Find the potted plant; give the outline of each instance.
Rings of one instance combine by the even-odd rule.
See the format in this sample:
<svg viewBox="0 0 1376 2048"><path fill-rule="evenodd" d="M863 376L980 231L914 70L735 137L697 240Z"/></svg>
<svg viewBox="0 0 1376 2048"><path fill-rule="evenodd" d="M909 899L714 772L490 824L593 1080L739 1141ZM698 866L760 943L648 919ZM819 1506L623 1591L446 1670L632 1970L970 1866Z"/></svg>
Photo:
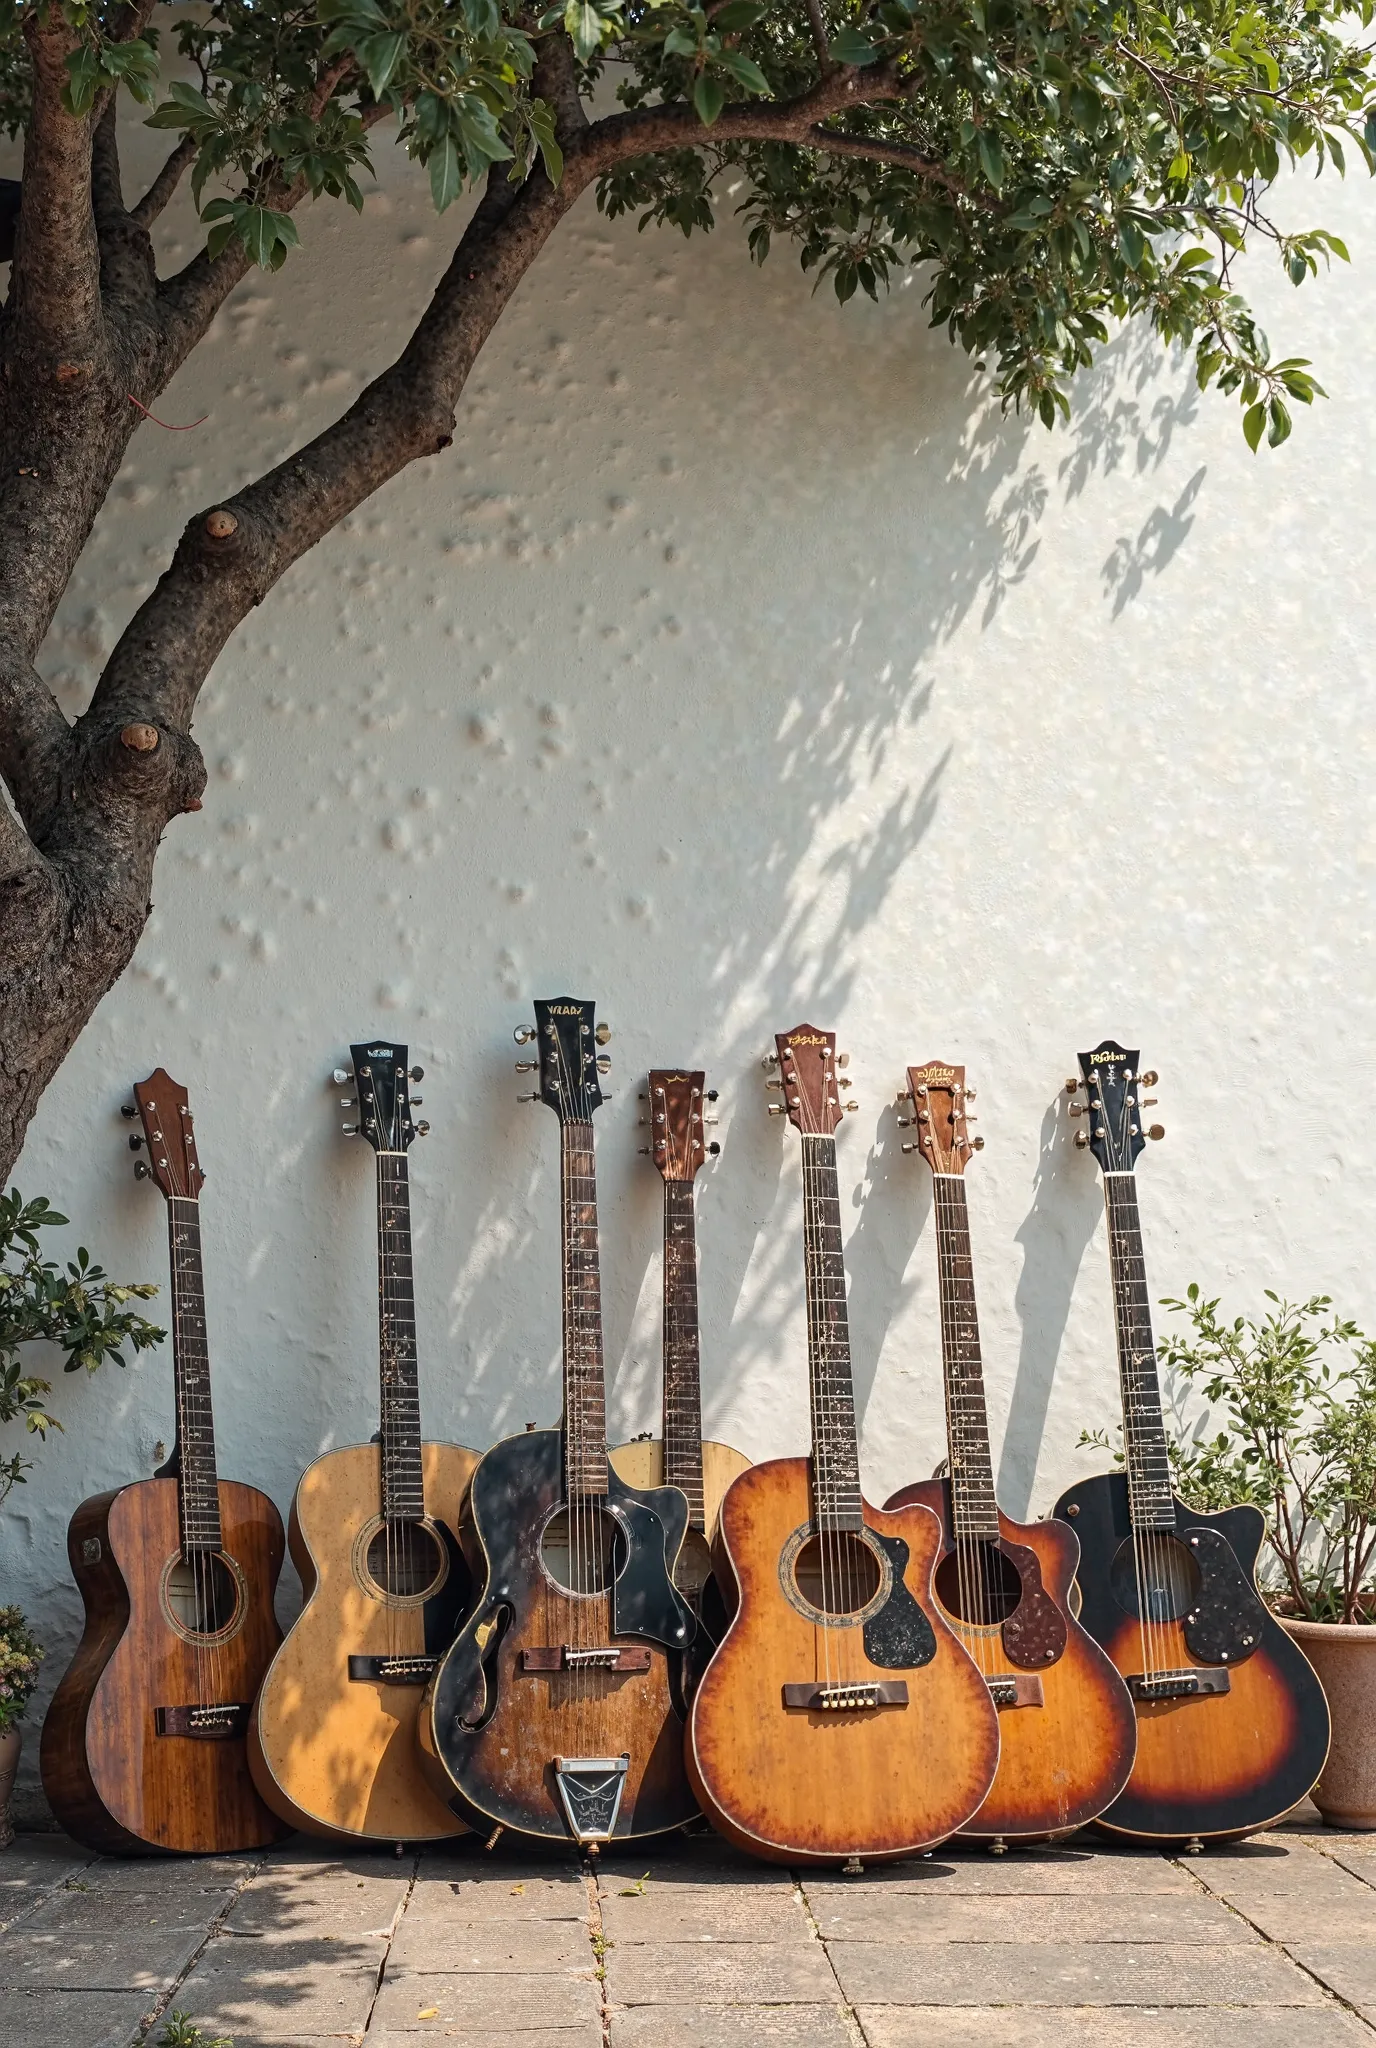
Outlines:
<svg viewBox="0 0 1376 2048"><path fill-rule="evenodd" d="M11 1815L11 1800L22 1747L22 1732L19 1724L25 1707L35 1687L44 1653L32 1634L21 1610L15 1606L0 1607L0 1849L11 1845L15 1832Z"/></svg>
<svg viewBox="0 0 1376 2048"><path fill-rule="evenodd" d="M1329 1296L1294 1305L1266 1290L1271 1309L1259 1320L1239 1315L1228 1323L1195 1284L1183 1299L1162 1304L1188 1319L1189 1330L1162 1339L1160 1353L1179 1394L1201 1393L1210 1408L1189 1425L1178 1411L1172 1458L1179 1491L1206 1510L1251 1500L1266 1517L1267 1539L1260 1572L1263 1593L1318 1671L1332 1714L1332 1745L1313 1798L1327 1824L1376 1830L1376 1343L1349 1321L1332 1318ZM1226 1427L1210 1435L1221 1408Z"/></svg>

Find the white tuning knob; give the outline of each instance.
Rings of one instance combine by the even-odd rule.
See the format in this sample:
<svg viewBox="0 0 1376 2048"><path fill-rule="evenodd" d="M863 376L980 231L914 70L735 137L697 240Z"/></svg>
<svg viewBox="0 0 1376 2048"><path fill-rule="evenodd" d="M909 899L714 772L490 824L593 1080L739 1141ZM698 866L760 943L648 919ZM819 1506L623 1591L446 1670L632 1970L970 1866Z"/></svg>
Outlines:
<svg viewBox="0 0 1376 2048"><path fill-rule="evenodd" d="M608 1044L612 1035L611 1027L604 1022L597 1024L594 1033L595 1042L600 1046L604 1046Z"/></svg>
<svg viewBox="0 0 1376 2048"><path fill-rule="evenodd" d="M355 1080L354 1070L338 1067L333 1070L332 1078L333 1084L342 1086Z"/></svg>
<svg viewBox="0 0 1376 2048"><path fill-rule="evenodd" d="M532 1041L537 1035L535 1027L531 1026L515 1027L513 1034L515 1042L519 1045L524 1045Z"/></svg>

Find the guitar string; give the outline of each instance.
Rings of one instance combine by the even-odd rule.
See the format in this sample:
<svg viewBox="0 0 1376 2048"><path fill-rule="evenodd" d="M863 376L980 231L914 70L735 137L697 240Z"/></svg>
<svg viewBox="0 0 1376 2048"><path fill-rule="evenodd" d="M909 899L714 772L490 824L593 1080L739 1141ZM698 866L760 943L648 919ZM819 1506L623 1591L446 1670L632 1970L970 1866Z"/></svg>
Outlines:
<svg viewBox="0 0 1376 2048"><path fill-rule="evenodd" d="M802 1150L805 1295L809 1368L809 1403L813 1451L811 1479L813 1520L818 1544L822 1612L825 1617L827 1607L825 1490L825 1455L822 1432L815 1301L813 1287L811 1242L812 1234L809 1140L804 1130ZM813 1619L815 1678L820 1661L822 1682L831 1685L829 1628ZM799 1090L800 1116L806 1114L805 1099Z"/></svg>
<svg viewBox="0 0 1376 2048"><path fill-rule="evenodd" d="M1146 1412L1149 1399L1159 1428L1160 1398L1155 1379L1155 1352L1150 1340L1150 1312L1146 1300L1146 1278L1134 1173L1119 1176L1114 1196L1120 1219L1114 1241L1116 1250L1119 1235L1127 1238L1127 1249L1119 1255L1124 1269L1133 1264L1140 1270L1124 1273L1125 1313L1132 1358L1134 1414L1133 1421L1140 1460L1155 1459L1160 1469L1154 1477L1149 1468L1142 1473L1142 1491L1147 1495L1143 1510L1148 1517L1164 1512L1164 1502L1152 1499L1169 1480L1163 1444L1155 1453L1143 1442L1142 1431L1149 1427ZM1172 1656L1173 1558L1171 1541L1154 1522L1149 1522L1148 1554L1160 1600L1160 1613L1154 1617L1158 1671L1169 1669L1178 1659ZM1151 1361L1151 1380L1143 1386L1146 1359ZM1145 1336L1139 1331L1139 1321L1145 1321Z"/></svg>
<svg viewBox="0 0 1376 2048"><path fill-rule="evenodd" d="M967 1200L963 1177L954 1176L943 1185L942 1194L950 1234L952 1286L958 1277L963 1290L967 1335L960 1335L960 1301L956 1300L958 1357L958 1426L967 1509L966 1520L970 1523L970 1503L974 1504L974 1520L984 1524L969 1534L978 1575L975 1593L979 1608L980 1638L984 1653L979 1661L986 1677L1004 1668L1005 1659L1001 1635L1003 1570L998 1546L1000 1534L992 1477ZM977 1483L969 1477L971 1456L978 1456L980 1467Z"/></svg>
<svg viewBox="0 0 1376 2048"><path fill-rule="evenodd" d="M191 1589L191 1626L198 1702L205 1703L207 1695L204 1630L206 1621L197 1547L193 1539L193 1519L188 1498L187 1469L192 1452L186 1397L186 1369L184 1317L184 1295L177 1196L169 1195L168 1215L172 1294L174 1382L178 1435L181 1451L178 1462L177 1485L180 1551Z"/></svg>
<svg viewBox="0 0 1376 2048"><path fill-rule="evenodd" d="M831 1661L834 1652L837 1683L846 1682L846 1642L835 1619L843 1606L837 1521L838 1517L835 1468L835 1424L833 1392L830 1304L825 1287L826 1253L821 1233L825 1228L819 1154L825 1139L817 1132L808 1150L809 1205L805 1223L805 1245L809 1239L810 1286L814 1296L820 1433L818 1484L819 1496L819 1550L823 1613L831 1618L825 1627L828 1679L832 1678Z"/></svg>
<svg viewBox="0 0 1376 2048"><path fill-rule="evenodd" d="M986 1618L977 1585L977 1567L968 1524L964 1434L957 1405L964 1387L964 1364L954 1294L954 1254L945 1185L947 1176L934 1172L934 1194L938 1255L939 1303L945 1370L943 1377L946 1403L949 1464L948 1482L957 1564L957 1585L961 1614L967 1625L959 1632L982 1675L987 1676L984 1625Z"/></svg>

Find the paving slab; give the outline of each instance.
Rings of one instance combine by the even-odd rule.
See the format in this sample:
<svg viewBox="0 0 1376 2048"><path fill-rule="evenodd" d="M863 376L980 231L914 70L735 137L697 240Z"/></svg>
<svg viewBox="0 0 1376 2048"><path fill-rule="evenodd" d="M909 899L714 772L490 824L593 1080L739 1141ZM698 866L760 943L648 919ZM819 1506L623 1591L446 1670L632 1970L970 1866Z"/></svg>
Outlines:
<svg viewBox="0 0 1376 2048"><path fill-rule="evenodd" d="M125 2048L149 2009L150 2001L146 1994L85 1991L28 1990L7 1992L0 2002L0 2048L39 2048L39 2044L52 2043L55 2048Z"/></svg>
<svg viewBox="0 0 1376 2048"><path fill-rule="evenodd" d="M1363 1943L1294 1943L1291 1950L1297 1961L1317 1976L1325 1986L1358 2009L1364 2017L1376 2025L1376 1946L1369 1941Z"/></svg>
<svg viewBox="0 0 1376 2048"><path fill-rule="evenodd" d="M1353 1899L1326 1897L1311 1899L1289 1894L1230 1895L1232 1905L1269 1939L1290 1948L1310 1944L1335 1945L1354 1943L1376 1946L1376 1890L1365 1888L1366 1896Z"/></svg>
<svg viewBox="0 0 1376 2048"><path fill-rule="evenodd" d="M150 1927L138 1931L118 1930L97 1936L88 1931L47 1930L28 1933L26 1922L0 1936L0 1989L127 1990L160 1991L174 1983L206 1936L204 1924L178 1928Z"/></svg>
<svg viewBox="0 0 1376 2048"><path fill-rule="evenodd" d="M1259 1893L1307 1893L1330 1882L1337 1866L1304 1841L1296 1839L1282 1841L1270 1837L1182 1860L1192 1877L1216 1893L1227 1893L1235 1887Z"/></svg>
<svg viewBox="0 0 1376 2048"><path fill-rule="evenodd" d="M74 1888L83 1884L112 1896L125 1893L140 1895L233 1892L258 1868L260 1859L248 1855L240 1857L161 1857L99 1858L68 1881Z"/></svg>
<svg viewBox="0 0 1376 2048"><path fill-rule="evenodd" d="M788 1876L782 1872L774 1886L714 1884L701 1886L661 1885L653 1874L643 1892L633 1891L628 1897L615 1890L601 1892L601 1912L604 1932L619 1943L711 1939L742 1942L810 1941L813 1937L800 1899Z"/></svg>
<svg viewBox="0 0 1376 2048"><path fill-rule="evenodd" d="M1079 1898L1056 1896L1038 1898L1034 1908L1022 1907L1008 1897L884 1894L841 1902L809 1900L824 1940L920 1944L1019 1942L1041 1944L1108 1943L1168 1943L1189 1946L1260 1942L1256 1932L1224 1903L1197 1892L1192 1896L1156 1895Z"/></svg>
<svg viewBox="0 0 1376 2048"><path fill-rule="evenodd" d="M774 2006L682 2007L644 2006L610 2010L610 2040L613 2048L753 2048L756 2043L770 2044L770 2048L852 2048L854 2038L839 2003Z"/></svg>
<svg viewBox="0 0 1376 2048"><path fill-rule="evenodd" d="M571 1920L522 1921L462 1920L456 1912L443 1919L437 1916L413 1921L409 1910L399 1925L388 1956L388 1968L440 1974L535 1975L595 1967L587 1926Z"/></svg>
<svg viewBox="0 0 1376 2048"><path fill-rule="evenodd" d="M1087 2006L996 2011L946 2007L906 2008L891 2006L860 2007L859 2018L869 2048L1011 2048L1224 2048L1346 2048L1370 2048L1372 2033L1358 2019L1329 2004L1322 2008L1292 2008L1275 2012L1219 2006L1205 2008L1113 2010Z"/></svg>
<svg viewBox="0 0 1376 2048"><path fill-rule="evenodd" d="M601 1990L592 1975L508 1975L391 1973L390 1968L380 1991L368 2040L370 2048L376 2033L415 2033L438 2025L469 2032L498 2030L515 2035L596 2027L600 2035Z"/></svg>
<svg viewBox="0 0 1376 2048"><path fill-rule="evenodd" d="M574 1870L551 1873L514 1874L509 1870L472 1877L454 1878L432 1874L423 1863L406 1911L406 1919L443 1920L452 1916L465 1921L535 1921L565 1919L587 1920L588 1892L581 1874Z"/></svg>
<svg viewBox="0 0 1376 2048"><path fill-rule="evenodd" d="M417 2021L412 2030L370 2028L366 2037L366 2048L419 2048L423 2041L442 2040L460 2042L463 2048L602 2048L603 2036L599 2018L591 2017L574 2027L553 2027L537 2023L528 2028L504 2028L494 2032L490 2026L461 2023L448 2024L442 2020ZM235 2048L252 2048L236 2041Z"/></svg>
<svg viewBox="0 0 1376 2048"><path fill-rule="evenodd" d="M345 1953L336 1958L322 1952L328 1946L320 1942L277 1943L221 1937L212 1941L176 1993L174 2004L189 2013L211 2039L216 2033L231 2034L237 2048L256 2041L293 2042L314 2035L361 2034L375 1994L379 1956L366 1964L348 1958L347 1944L339 1944Z"/></svg>
<svg viewBox="0 0 1376 2048"><path fill-rule="evenodd" d="M78 1875L91 1860L91 1855L63 1835L41 1836L18 1836L14 1843L0 1854L0 1927L6 1925L65 1878Z"/></svg>
<svg viewBox="0 0 1376 2048"><path fill-rule="evenodd" d="M713 1941L634 1943L609 1948L605 1957L609 2001L619 2005L664 2005L697 2006L798 2003L827 2004L836 2002L836 1985L822 1945L815 1940L803 1943Z"/></svg>
<svg viewBox="0 0 1376 2048"><path fill-rule="evenodd" d="M274 1870L262 1873L246 1886L234 1905L230 1923L236 1933L258 1932L272 1939L298 1940L333 1935L360 1940L385 1938L406 1905L411 1882L408 1877L364 1878L324 1868L310 1875Z"/></svg>
<svg viewBox="0 0 1376 2048"><path fill-rule="evenodd" d="M232 1901L233 1893L213 1893L204 1895L161 1892L150 1895L69 1890L61 1885L26 1915L15 1932L56 1931L100 1933L114 1931L133 1933L143 1928L198 1927L203 1934L215 1917Z"/></svg>
<svg viewBox="0 0 1376 2048"><path fill-rule="evenodd" d="M1282 1955L1259 1944L1185 1948L1162 1944L959 1943L948 1945L937 1959L925 1945L835 1941L827 1947L843 1992L852 2004L1003 2006L1054 2005L1181 2006L1227 2004L1250 2007L1297 2006L1323 2002L1323 1992Z"/></svg>
<svg viewBox="0 0 1376 2048"><path fill-rule="evenodd" d="M1376 1885L1376 1858L1362 1853L1354 1853L1345 1846L1336 1848L1330 1853L1335 1863L1348 1874L1369 1885Z"/></svg>
<svg viewBox="0 0 1376 2048"><path fill-rule="evenodd" d="M868 1868L860 1877L846 1878L806 1872L805 1883L810 1896L827 1888L850 1894L882 1889L927 1892L934 1888L954 1892L1010 1895L1192 1893L1195 1885L1184 1867L1155 1852L1119 1852L1075 1847L1057 1851L1011 1850L1001 1857L972 1852Z"/></svg>

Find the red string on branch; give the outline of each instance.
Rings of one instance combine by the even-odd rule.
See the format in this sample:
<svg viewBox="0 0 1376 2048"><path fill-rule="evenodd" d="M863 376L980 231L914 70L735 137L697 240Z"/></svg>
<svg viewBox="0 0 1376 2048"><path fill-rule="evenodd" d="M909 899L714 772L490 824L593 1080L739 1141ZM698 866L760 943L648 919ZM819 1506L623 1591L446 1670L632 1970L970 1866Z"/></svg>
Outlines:
<svg viewBox="0 0 1376 2048"><path fill-rule="evenodd" d="M152 422L169 431L189 431L202 424L209 418L209 414L203 415L196 421L181 426L161 420L131 394L126 394L128 401L132 404Z"/></svg>

